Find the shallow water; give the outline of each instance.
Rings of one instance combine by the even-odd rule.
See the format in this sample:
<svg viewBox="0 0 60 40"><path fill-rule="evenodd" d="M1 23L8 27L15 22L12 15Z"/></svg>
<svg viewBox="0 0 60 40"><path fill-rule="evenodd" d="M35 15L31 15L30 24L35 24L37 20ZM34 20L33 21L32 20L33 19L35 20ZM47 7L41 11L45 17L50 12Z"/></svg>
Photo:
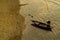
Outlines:
<svg viewBox="0 0 60 40"><path fill-rule="evenodd" d="M21 3L27 3L29 4L21 8L21 12L23 16L24 15L26 19L26 28L23 34L23 36L22 40L60 40L60 1L58 0L47 0L49 1L43 0L27 0L29 1L25 0L21 0ZM31 24L31 20L34 19L32 20L37 20L41 22L45 22L46 23L49 19L51 22L52 32L47 31L40 29L38 29L30 25ZM34 17L32 18L30 18L32 17L27 14L30 14ZM47 3L46 4L46 2L47 2Z"/></svg>

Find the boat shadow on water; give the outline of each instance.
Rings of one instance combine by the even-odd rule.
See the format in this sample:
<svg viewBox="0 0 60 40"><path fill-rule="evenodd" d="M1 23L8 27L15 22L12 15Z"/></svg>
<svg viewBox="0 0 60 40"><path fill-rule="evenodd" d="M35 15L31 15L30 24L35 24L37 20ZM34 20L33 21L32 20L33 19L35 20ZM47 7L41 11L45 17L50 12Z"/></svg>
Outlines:
<svg viewBox="0 0 60 40"><path fill-rule="evenodd" d="M48 20L46 25L46 23L43 23L38 21L32 20L33 23L31 25L37 28L38 28L48 31L52 31L52 29L50 25L51 22L49 21Z"/></svg>

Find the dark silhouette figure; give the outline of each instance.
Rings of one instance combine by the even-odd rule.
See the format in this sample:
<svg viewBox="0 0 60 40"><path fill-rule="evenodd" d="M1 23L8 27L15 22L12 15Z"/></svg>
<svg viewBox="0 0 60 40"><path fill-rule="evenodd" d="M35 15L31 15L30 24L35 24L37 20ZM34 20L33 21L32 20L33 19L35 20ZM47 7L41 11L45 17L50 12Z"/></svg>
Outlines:
<svg viewBox="0 0 60 40"><path fill-rule="evenodd" d="M40 22L38 21L32 20L33 24L32 25L38 28L40 28L48 31L52 31L51 28L50 23L52 22L48 21L47 20L47 24L45 23Z"/></svg>
<svg viewBox="0 0 60 40"><path fill-rule="evenodd" d="M48 21L47 22L47 27L50 28L50 23L52 22Z"/></svg>

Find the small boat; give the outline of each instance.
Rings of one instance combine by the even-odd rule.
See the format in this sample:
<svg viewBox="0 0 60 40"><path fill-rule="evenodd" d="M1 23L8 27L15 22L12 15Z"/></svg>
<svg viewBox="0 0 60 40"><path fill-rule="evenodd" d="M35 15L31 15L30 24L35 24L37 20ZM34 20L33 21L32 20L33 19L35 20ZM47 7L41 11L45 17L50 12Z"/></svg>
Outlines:
<svg viewBox="0 0 60 40"><path fill-rule="evenodd" d="M47 25L46 23L43 23L38 21L32 20L33 24L30 24L33 26L44 30L51 31L52 31L52 28L50 26L50 21L47 21Z"/></svg>

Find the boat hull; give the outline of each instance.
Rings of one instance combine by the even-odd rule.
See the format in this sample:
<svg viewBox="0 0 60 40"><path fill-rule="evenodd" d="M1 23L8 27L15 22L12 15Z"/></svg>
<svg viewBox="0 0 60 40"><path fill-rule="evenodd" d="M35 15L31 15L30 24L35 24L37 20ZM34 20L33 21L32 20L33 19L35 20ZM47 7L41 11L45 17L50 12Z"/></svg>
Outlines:
<svg viewBox="0 0 60 40"><path fill-rule="evenodd" d="M43 27L36 24L30 24L33 26L37 28L44 29L42 30L52 31L52 29L48 27Z"/></svg>

